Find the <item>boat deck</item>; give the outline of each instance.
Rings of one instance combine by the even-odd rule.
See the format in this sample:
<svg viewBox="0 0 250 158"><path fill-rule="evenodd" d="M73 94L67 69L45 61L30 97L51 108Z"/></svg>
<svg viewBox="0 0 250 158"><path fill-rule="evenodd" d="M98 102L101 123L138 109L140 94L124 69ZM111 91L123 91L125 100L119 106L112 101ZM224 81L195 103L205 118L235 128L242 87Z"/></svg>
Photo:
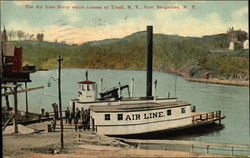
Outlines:
<svg viewBox="0 0 250 158"><path fill-rule="evenodd" d="M165 102L159 103L148 101L150 102L144 103L138 103L132 104L134 103L118 105L102 106L90 106L90 108L92 111L99 112L122 112L139 111L144 111L151 110L162 109L172 107L189 106L190 104L186 102L182 101L172 102Z"/></svg>

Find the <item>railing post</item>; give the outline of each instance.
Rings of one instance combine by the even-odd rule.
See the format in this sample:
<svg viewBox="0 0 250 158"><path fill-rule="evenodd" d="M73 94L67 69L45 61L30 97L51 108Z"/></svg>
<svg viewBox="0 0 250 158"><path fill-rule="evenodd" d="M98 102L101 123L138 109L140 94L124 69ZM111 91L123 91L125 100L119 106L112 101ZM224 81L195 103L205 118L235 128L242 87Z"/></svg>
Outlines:
<svg viewBox="0 0 250 158"><path fill-rule="evenodd" d="M194 126L194 116L192 116L192 122Z"/></svg>
<svg viewBox="0 0 250 158"><path fill-rule="evenodd" d="M232 154L231 154L233 157L234 153L234 147L232 147Z"/></svg>
<svg viewBox="0 0 250 158"><path fill-rule="evenodd" d="M209 152L209 145L207 145L207 155Z"/></svg>
<svg viewBox="0 0 250 158"><path fill-rule="evenodd" d="M219 124L221 124L221 111L219 109Z"/></svg>
<svg viewBox="0 0 250 158"><path fill-rule="evenodd" d="M79 132L79 136L78 139L79 137L78 141L80 142L81 140L80 141L81 137L80 133Z"/></svg>
<svg viewBox="0 0 250 158"><path fill-rule="evenodd" d="M208 113L206 113L206 121L208 121Z"/></svg>
<svg viewBox="0 0 250 158"><path fill-rule="evenodd" d="M191 149L191 153L193 153L193 151L194 145L192 143Z"/></svg>

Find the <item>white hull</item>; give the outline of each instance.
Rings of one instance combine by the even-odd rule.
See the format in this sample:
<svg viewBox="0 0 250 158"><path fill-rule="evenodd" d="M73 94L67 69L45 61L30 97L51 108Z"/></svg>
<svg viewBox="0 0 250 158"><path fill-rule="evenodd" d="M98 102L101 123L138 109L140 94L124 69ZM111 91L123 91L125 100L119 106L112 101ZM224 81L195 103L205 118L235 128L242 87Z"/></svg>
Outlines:
<svg viewBox="0 0 250 158"><path fill-rule="evenodd" d="M192 125L192 118L190 117L191 118L186 118L175 120L167 120L160 122L155 122L139 124L132 125L134 124L126 125L121 125L109 126L97 125L97 132L98 134L107 135L128 135L141 134L154 132L168 130L179 128Z"/></svg>
<svg viewBox="0 0 250 158"><path fill-rule="evenodd" d="M187 126L192 124L192 117L190 104L186 104L185 102L179 102L177 105L175 101L170 107L169 105L172 103L167 103L170 104L166 106L159 106L159 104L155 104L151 103L138 105L140 109L134 108L130 108L137 105L120 106L116 106L113 108L102 108L98 106L90 107L91 111L90 114L95 123L97 133L104 135L130 135L137 134L146 133L165 130L169 130L173 128L177 128ZM151 109L143 108L140 106L150 106ZM118 115L122 115L122 119L118 120ZM109 115L108 120L105 119L105 115ZM168 111L172 111L169 114ZM184 112L182 111L184 108Z"/></svg>

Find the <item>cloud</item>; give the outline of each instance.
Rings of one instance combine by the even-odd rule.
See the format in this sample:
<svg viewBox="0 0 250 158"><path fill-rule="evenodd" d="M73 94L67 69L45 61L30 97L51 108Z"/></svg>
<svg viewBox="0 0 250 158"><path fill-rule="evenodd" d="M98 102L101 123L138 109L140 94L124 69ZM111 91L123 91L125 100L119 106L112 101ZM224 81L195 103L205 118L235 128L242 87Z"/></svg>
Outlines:
<svg viewBox="0 0 250 158"><path fill-rule="evenodd" d="M248 21L244 16L248 14L247 6L232 13L234 15L232 20L228 21L225 21L218 12L212 12L208 14L203 18L200 18L197 16L192 15L188 10L183 10L177 11L171 10L167 11L161 10L155 12L154 14L155 18L154 19L151 23L155 25L157 29L159 33L170 34L177 34L183 36L199 36L217 34L221 33L225 33L228 27L233 26L235 26L235 28L240 29L247 31L248 29Z"/></svg>
<svg viewBox="0 0 250 158"><path fill-rule="evenodd" d="M32 3L32 1L28 1L16 0L18 1L13 1L14 3L15 4L20 6Z"/></svg>
<svg viewBox="0 0 250 158"><path fill-rule="evenodd" d="M129 35L135 32L142 31L146 30L147 25L154 25L154 33L173 34L184 36L200 36L224 33L226 32L228 28L233 26L236 29L248 30L248 10L247 6L234 11L231 15L227 15L232 19L227 21L217 12L211 12L204 17L200 18L191 13L190 9L186 10L185 9L175 10L155 10L151 17L142 15L126 18L127 19L122 18L114 24L108 23L104 25L100 25L93 27L89 26L81 27L81 28L74 26L76 22L81 20L79 13L73 9L62 9L62 13L71 21L66 24L64 24L67 19L62 20L60 19L52 25L45 25L43 28L35 28L28 24L27 21L21 21L9 23L6 27L17 30L20 29L30 33L35 33L41 32L42 29L45 36L45 40L52 41L56 39L59 41L65 41L68 43L81 43L89 41L101 40L109 38L121 38L125 36ZM62 3L63 6L73 6L77 4L71 1L67 1ZM177 4L170 4L173 5L179 5Z"/></svg>
<svg viewBox="0 0 250 158"><path fill-rule="evenodd" d="M75 23L80 21L81 19L79 13L74 9L72 9L72 7L77 5L75 1L66 1L62 2L61 6L63 7L70 8L68 9L62 9L62 13L67 16L68 20L71 22Z"/></svg>
<svg viewBox="0 0 250 158"><path fill-rule="evenodd" d="M248 7L246 6L244 7L243 7L239 9L232 13L232 17L230 26L228 24L228 27L233 27L232 26L235 28L241 29L245 31L248 31Z"/></svg>

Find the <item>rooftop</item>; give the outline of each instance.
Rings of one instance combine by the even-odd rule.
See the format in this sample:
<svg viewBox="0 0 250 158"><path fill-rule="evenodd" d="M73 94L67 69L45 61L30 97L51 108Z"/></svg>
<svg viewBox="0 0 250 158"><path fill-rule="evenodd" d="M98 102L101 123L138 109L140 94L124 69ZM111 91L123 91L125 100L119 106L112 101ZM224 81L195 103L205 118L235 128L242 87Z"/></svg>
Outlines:
<svg viewBox="0 0 250 158"><path fill-rule="evenodd" d="M80 84L93 84L97 82L86 80L85 81L77 82Z"/></svg>

